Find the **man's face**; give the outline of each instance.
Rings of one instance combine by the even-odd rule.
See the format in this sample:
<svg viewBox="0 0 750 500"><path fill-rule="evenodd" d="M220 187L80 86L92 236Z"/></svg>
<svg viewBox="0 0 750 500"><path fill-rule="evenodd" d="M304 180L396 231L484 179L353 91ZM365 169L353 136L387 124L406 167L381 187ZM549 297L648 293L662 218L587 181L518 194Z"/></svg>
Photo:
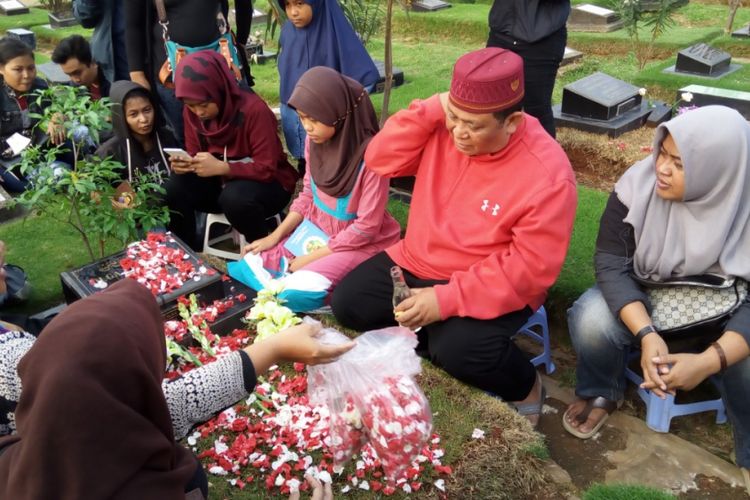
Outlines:
<svg viewBox="0 0 750 500"><path fill-rule="evenodd" d="M505 147L516 128L512 119L516 113L511 114L502 122L498 121L492 113L473 114L457 108L448 99L446 117L446 127L451 135L455 146L461 153L471 156L494 153Z"/></svg>
<svg viewBox="0 0 750 500"><path fill-rule="evenodd" d="M70 78L72 82L78 85L82 85L87 87L97 83L98 69L96 64L92 62L91 64L87 65L82 63L76 58L69 58L61 67L64 73Z"/></svg>

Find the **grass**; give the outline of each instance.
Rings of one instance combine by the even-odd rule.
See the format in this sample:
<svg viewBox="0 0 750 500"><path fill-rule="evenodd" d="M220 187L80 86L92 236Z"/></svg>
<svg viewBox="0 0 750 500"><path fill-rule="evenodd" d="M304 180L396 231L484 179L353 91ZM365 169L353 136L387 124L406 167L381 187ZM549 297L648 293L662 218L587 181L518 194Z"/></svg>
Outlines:
<svg viewBox="0 0 750 500"><path fill-rule="evenodd" d="M670 494L656 489L638 485L614 484L595 484L586 491L582 496L582 500L669 500L677 498Z"/></svg>

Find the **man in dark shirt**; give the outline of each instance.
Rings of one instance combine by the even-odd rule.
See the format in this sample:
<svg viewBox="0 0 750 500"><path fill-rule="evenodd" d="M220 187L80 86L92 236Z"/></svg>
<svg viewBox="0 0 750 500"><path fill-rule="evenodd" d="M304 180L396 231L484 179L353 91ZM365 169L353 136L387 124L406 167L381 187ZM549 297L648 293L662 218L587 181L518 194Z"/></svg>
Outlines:
<svg viewBox="0 0 750 500"><path fill-rule="evenodd" d="M62 40L53 51L52 56L53 62L61 66L61 68L74 84L85 87L94 100L109 96L110 83L98 63L93 59L89 43L81 35L73 35Z"/></svg>

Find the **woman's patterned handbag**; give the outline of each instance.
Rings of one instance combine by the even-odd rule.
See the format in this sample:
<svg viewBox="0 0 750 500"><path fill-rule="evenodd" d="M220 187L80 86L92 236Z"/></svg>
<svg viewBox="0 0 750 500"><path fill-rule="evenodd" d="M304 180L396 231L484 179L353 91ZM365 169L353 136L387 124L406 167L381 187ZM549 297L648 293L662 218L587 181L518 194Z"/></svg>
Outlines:
<svg viewBox="0 0 750 500"><path fill-rule="evenodd" d="M652 308L651 318L658 332L673 333L699 326L721 325L746 301L748 294L748 282L740 278L729 277L713 274L684 277L658 282L632 276L644 289L649 296Z"/></svg>

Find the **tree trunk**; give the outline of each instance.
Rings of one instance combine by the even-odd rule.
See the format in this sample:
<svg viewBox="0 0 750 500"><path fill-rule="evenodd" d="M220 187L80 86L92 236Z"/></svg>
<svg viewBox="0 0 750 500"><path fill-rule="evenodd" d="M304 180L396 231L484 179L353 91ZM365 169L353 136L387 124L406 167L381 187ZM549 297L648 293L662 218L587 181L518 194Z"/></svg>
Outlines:
<svg viewBox="0 0 750 500"><path fill-rule="evenodd" d="M384 56L385 76L382 107L381 111L380 124L382 128L389 115L389 101L392 85L393 75L392 52L392 16L394 0L387 0L386 16L385 21L385 52Z"/></svg>
<svg viewBox="0 0 750 500"><path fill-rule="evenodd" d="M729 15L725 31L726 34L730 34L732 32L734 20L737 12L739 8L742 4L742 0L729 0Z"/></svg>

